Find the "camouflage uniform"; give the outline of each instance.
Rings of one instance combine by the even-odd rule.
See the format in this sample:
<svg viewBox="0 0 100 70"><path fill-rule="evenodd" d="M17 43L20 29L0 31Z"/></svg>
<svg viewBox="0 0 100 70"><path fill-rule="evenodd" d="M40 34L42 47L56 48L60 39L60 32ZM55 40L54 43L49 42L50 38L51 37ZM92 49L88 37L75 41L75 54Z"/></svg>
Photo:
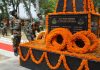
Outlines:
<svg viewBox="0 0 100 70"><path fill-rule="evenodd" d="M7 35L7 24L3 23L1 23L1 28L3 37L6 33L6 37Z"/></svg>
<svg viewBox="0 0 100 70"><path fill-rule="evenodd" d="M30 41L34 40L34 36L32 30L32 24L30 23L25 23L24 28L24 32L28 40Z"/></svg>
<svg viewBox="0 0 100 70"><path fill-rule="evenodd" d="M12 29L13 29L13 35L14 39L13 37L13 42L14 52L16 56L18 53L18 47L20 43L21 37L21 24L19 22L15 22Z"/></svg>
<svg viewBox="0 0 100 70"><path fill-rule="evenodd" d="M12 21L10 22L10 26L11 36L13 33L13 29L14 21Z"/></svg>

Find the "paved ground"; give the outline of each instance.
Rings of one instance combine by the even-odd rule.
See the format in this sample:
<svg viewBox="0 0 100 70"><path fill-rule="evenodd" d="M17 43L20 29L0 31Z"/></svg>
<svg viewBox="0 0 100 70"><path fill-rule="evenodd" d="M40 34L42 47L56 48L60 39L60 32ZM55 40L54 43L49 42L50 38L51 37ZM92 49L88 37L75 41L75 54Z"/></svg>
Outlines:
<svg viewBox="0 0 100 70"><path fill-rule="evenodd" d="M3 55L6 54L2 51L5 51L6 50L1 51L0 49L0 69L1 70L30 70L26 68L25 68L21 66L20 66L18 57L14 57L13 55L13 57L11 56L11 57ZM0 42L8 44L12 45L10 44L12 44L11 35L8 31L8 36L2 37L1 32L0 33ZM27 40L25 35L22 31L22 42L26 42ZM6 55L10 55L9 53ZM2 55L1 52L3 52ZM13 53L12 51L11 53ZM7 52L8 52L8 51L7 50Z"/></svg>
<svg viewBox="0 0 100 70"><path fill-rule="evenodd" d="M25 68L21 66L20 66L19 62L18 57L13 57L15 58L11 58L6 60L0 61L0 70L31 70L26 68Z"/></svg>
<svg viewBox="0 0 100 70"><path fill-rule="evenodd" d="M11 58L0 54L0 61L1 61Z"/></svg>

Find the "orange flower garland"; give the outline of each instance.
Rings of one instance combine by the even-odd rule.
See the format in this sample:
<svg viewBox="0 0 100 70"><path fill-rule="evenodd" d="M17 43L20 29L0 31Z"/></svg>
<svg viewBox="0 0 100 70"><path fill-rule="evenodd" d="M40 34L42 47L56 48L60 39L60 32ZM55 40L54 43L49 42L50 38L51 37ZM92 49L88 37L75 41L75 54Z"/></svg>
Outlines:
<svg viewBox="0 0 100 70"><path fill-rule="evenodd" d="M90 47L89 51L92 52L96 49L99 42L95 34L91 33L86 36L90 39L90 41L94 42L93 43Z"/></svg>
<svg viewBox="0 0 100 70"><path fill-rule="evenodd" d="M65 45L69 42L71 38L71 34L69 33L70 32L63 28L58 28L53 30L47 35L46 40L46 46L49 48L57 50L61 50L64 49ZM53 45L52 43L54 39L55 38L59 35L61 35L63 39L63 40L62 44L58 44L56 41ZM59 30L61 31L58 31ZM68 36L69 36L69 37L68 38Z"/></svg>
<svg viewBox="0 0 100 70"><path fill-rule="evenodd" d="M69 36L68 39L69 37L69 41L72 37L72 33L67 29L66 28L67 35L65 36ZM54 39L53 37L52 44L52 45L56 45L59 46L59 45L56 40L57 40L57 37L55 37ZM56 28L56 29L51 31L52 33L56 31L61 31L62 33L62 28Z"/></svg>
<svg viewBox="0 0 100 70"><path fill-rule="evenodd" d="M91 42L93 43L90 45L90 47L89 51L92 52L96 49L99 42L96 36L96 35L89 31L81 31L77 33L82 34L84 34L90 41Z"/></svg>
<svg viewBox="0 0 100 70"><path fill-rule="evenodd" d="M51 65L47 55L47 53L45 53L45 57L47 64L48 65L50 69L58 69L60 67L62 59L62 56L59 57L58 63L54 66Z"/></svg>
<svg viewBox="0 0 100 70"><path fill-rule="evenodd" d="M76 11L76 5L75 0L72 0L73 10L75 13Z"/></svg>
<svg viewBox="0 0 100 70"><path fill-rule="evenodd" d="M30 51L31 58L34 63L39 64L42 62L45 56L45 55L44 51L40 59L38 60L36 60L32 52L32 48Z"/></svg>
<svg viewBox="0 0 100 70"><path fill-rule="evenodd" d="M32 52L32 51L31 47L28 51L27 56L28 56L26 60L25 58L27 57L24 58L22 54L20 54L19 54L21 59L24 61L27 61L30 55L31 57L32 61L37 64L43 63L42 62L45 58L45 62L46 61L49 68L52 69L58 69L60 66L63 60L63 63L66 70L70 70L69 66L67 65L66 56L65 58L66 55L73 56L79 58L80 58L81 55L83 55L83 54L79 54L66 52L62 53L63 52L59 52L60 56L58 62L55 66L52 65L49 60L47 54L47 52L43 52L43 53L40 59L38 60L35 59L35 57ZM85 57L82 61L78 69L78 70L82 70L85 65L85 69L88 70L89 70L88 64L88 60L84 60L84 59L88 59L93 60L100 61L100 58L98 58L90 56L91 57L87 56L83 56ZM18 49L20 53L21 53L21 49L20 48ZM29 53L30 51L30 54ZM65 53L67 54L64 54ZM22 57L23 57L23 58L22 59Z"/></svg>
<svg viewBox="0 0 100 70"><path fill-rule="evenodd" d="M44 32L40 32L36 38L37 40L45 38L45 30Z"/></svg>
<svg viewBox="0 0 100 70"><path fill-rule="evenodd" d="M78 70L83 70L84 66L85 68L85 70L89 70L88 63L88 61L87 60L83 60L81 63L80 68L79 66Z"/></svg>
<svg viewBox="0 0 100 70"><path fill-rule="evenodd" d="M66 57L63 55L62 54L63 63L66 70L70 70L70 69L67 63L66 64L67 60L66 62Z"/></svg>
<svg viewBox="0 0 100 70"><path fill-rule="evenodd" d="M30 50L29 48L27 55L26 53L26 57L25 57L22 55L20 47L18 47L18 52L20 56L20 57L23 61L27 61L29 57L30 51Z"/></svg>
<svg viewBox="0 0 100 70"><path fill-rule="evenodd" d="M75 33L72 38L71 42L69 42L69 44L67 46L68 51L73 52L80 53L84 53L88 52L90 44L90 42L88 38L82 34L76 33ZM83 48L75 47L74 48L73 42L74 44L76 39L82 39L85 44Z"/></svg>
<svg viewBox="0 0 100 70"><path fill-rule="evenodd" d="M63 11L64 13L66 11L67 3L66 5L67 1L68 0L64 0L64 4Z"/></svg>

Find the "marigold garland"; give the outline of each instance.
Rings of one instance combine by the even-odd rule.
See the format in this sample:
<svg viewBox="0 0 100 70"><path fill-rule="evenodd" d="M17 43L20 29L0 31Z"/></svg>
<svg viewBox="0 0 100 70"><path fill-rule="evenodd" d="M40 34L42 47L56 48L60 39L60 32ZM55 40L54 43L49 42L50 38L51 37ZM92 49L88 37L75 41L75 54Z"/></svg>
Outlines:
<svg viewBox="0 0 100 70"><path fill-rule="evenodd" d="M67 60L66 62L66 57L63 55L62 54L63 63L66 70L70 70L70 69L67 63L66 64Z"/></svg>
<svg viewBox="0 0 100 70"><path fill-rule="evenodd" d="M80 67L79 66L78 70L83 70L83 69L85 65L85 70L89 70L88 61L86 60L82 60Z"/></svg>
<svg viewBox="0 0 100 70"><path fill-rule="evenodd" d="M83 5L84 12L88 11L87 10L86 7L87 9L86 4L86 0L83 0L84 7Z"/></svg>
<svg viewBox="0 0 100 70"><path fill-rule="evenodd" d="M73 10L75 13L76 11L76 5L75 0L72 0Z"/></svg>
<svg viewBox="0 0 100 70"><path fill-rule="evenodd" d="M94 43L90 46L90 50L88 51L93 52L98 46L99 40L97 38L95 34L91 33L90 32L87 36L90 40L91 41Z"/></svg>
<svg viewBox="0 0 100 70"><path fill-rule="evenodd" d="M90 44L90 43L89 39L85 36L83 34L75 33L72 38L72 39L67 46L68 51L73 52L80 53L84 53L88 52ZM73 42L74 44L76 39L82 39L85 44L83 48L75 47L74 48Z"/></svg>
<svg viewBox="0 0 100 70"><path fill-rule="evenodd" d="M53 30L47 35L46 40L46 46L49 48L57 50L61 50L65 48L66 44L70 41L71 37L71 33L69 33L69 31L63 28L57 28ZM53 40L59 35L61 35L63 39L63 40L62 44L59 44L56 42L52 44ZM68 38L68 36L69 36L69 37Z"/></svg>
<svg viewBox="0 0 100 70"><path fill-rule="evenodd" d="M67 4L66 5L67 1L68 0L64 0L64 4L63 11L64 12L68 11L66 10Z"/></svg>
<svg viewBox="0 0 100 70"><path fill-rule="evenodd" d="M20 56L20 57L23 61L27 61L29 57L30 53L30 49L29 48L28 52L25 57L22 55L20 47L18 47L18 52Z"/></svg>
<svg viewBox="0 0 100 70"><path fill-rule="evenodd" d="M92 12L96 13L95 12L95 9L93 1L91 1L91 8Z"/></svg>
<svg viewBox="0 0 100 70"><path fill-rule="evenodd" d="M52 66L48 58L47 53L45 53L45 59L47 63L47 65L48 65L50 69L58 69L60 67L62 59L62 56L59 57L58 63L54 66Z"/></svg>
<svg viewBox="0 0 100 70"><path fill-rule="evenodd" d="M60 56L58 62L55 66L52 65L49 60L47 54L47 52L43 52L43 53L40 59L38 60L36 60L32 52L32 49L31 48L27 51L30 52L30 53L31 54L27 53L28 57L27 60L25 59L26 57L24 59L22 54L20 54L19 54L21 59L24 61L27 61L30 55L32 60L32 61L37 64L39 64L45 59L47 63L47 65L48 65L50 69L58 69L60 67L62 60L64 65L64 66L66 70L70 70L69 66L67 64L66 58L64 54L65 53L60 52ZM85 59L83 59L78 69L78 70L82 70L83 68L84 65L86 69L87 70L89 70L88 64L88 60L83 60ZM65 55L70 54L70 56L74 56L78 58L80 58L81 55L84 55L82 54L79 55L79 53L77 57L76 53L74 53L64 52L67 54ZM95 57L90 56L90 58L87 56L88 57L85 56L83 56L87 58L86 59L88 59L88 58L91 59L92 61L92 58L98 61L100 61L100 59L99 59ZM21 53L21 49L19 47L19 52Z"/></svg>
<svg viewBox="0 0 100 70"><path fill-rule="evenodd" d="M92 43L90 46L90 47L89 51L92 52L96 49L99 42L98 39L95 34L89 31L81 31L76 33L83 34L91 41L89 42L93 42Z"/></svg>
<svg viewBox="0 0 100 70"><path fill-rule="evenodd" d="M72 33L70 32L71 31L66 28L67 35L65 36L70 36L68 37L70 41L72 37ZM59 46L59 44L57 42L57 37L55 37L54 39L53 37L52 44L53 45ZM55 32L56 31L62 32L62 28L56 28L56 29L51 31L51 33Z"/></svg>
<svg viewBox="0 0 100 70"><path fill-rule="evenodd" d="M45 38L45 31L41 32L40 32L36 38L36 40L42 39Z"/></svg>
<svg viewBox="0 0 100 70"><path fill-rule="evenodd" d="M32 48L30 51L31 58L34 63L39 64L42 62L45 56L45 52L43 52L43 53L39 60L36 60L32 52Z"/></svg>

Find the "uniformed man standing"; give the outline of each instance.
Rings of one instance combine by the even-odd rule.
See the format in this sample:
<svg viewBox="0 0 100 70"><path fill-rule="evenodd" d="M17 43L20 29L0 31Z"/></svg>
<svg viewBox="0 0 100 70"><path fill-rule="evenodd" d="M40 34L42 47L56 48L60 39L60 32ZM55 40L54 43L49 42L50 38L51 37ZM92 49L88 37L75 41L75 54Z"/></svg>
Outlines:
<svg viewBox="0 0 100 70"><path fill-rule="evenodd" d="M18 47L20 43L21 39L21 25L19 20L17 19L16 19L13 26L13 42L14 54L16 56L18 56Z"/></svg>
<svg viewBox="0 0 100 70"><path fill-rule="evenodd" d="M5 36L6 35L7 37L7 23L5 19L4 19L1 24L2 35Z"/></svg>
<svg viewBox="0 0 100 70"><path fill-rule="evenodd" d="M29 41L33 41L34 40L34 36L32 30L32 24L27 20L26 22L25 20L24 28L24 32L28 40Z"/></svg>
<svg viewBox="0 0 100 70"><path fill-rule="evenodd" d="M11 36L12 34L13 36L13 29L14 19L15 18L11 19L9 23L10 25Z"/></svg>

